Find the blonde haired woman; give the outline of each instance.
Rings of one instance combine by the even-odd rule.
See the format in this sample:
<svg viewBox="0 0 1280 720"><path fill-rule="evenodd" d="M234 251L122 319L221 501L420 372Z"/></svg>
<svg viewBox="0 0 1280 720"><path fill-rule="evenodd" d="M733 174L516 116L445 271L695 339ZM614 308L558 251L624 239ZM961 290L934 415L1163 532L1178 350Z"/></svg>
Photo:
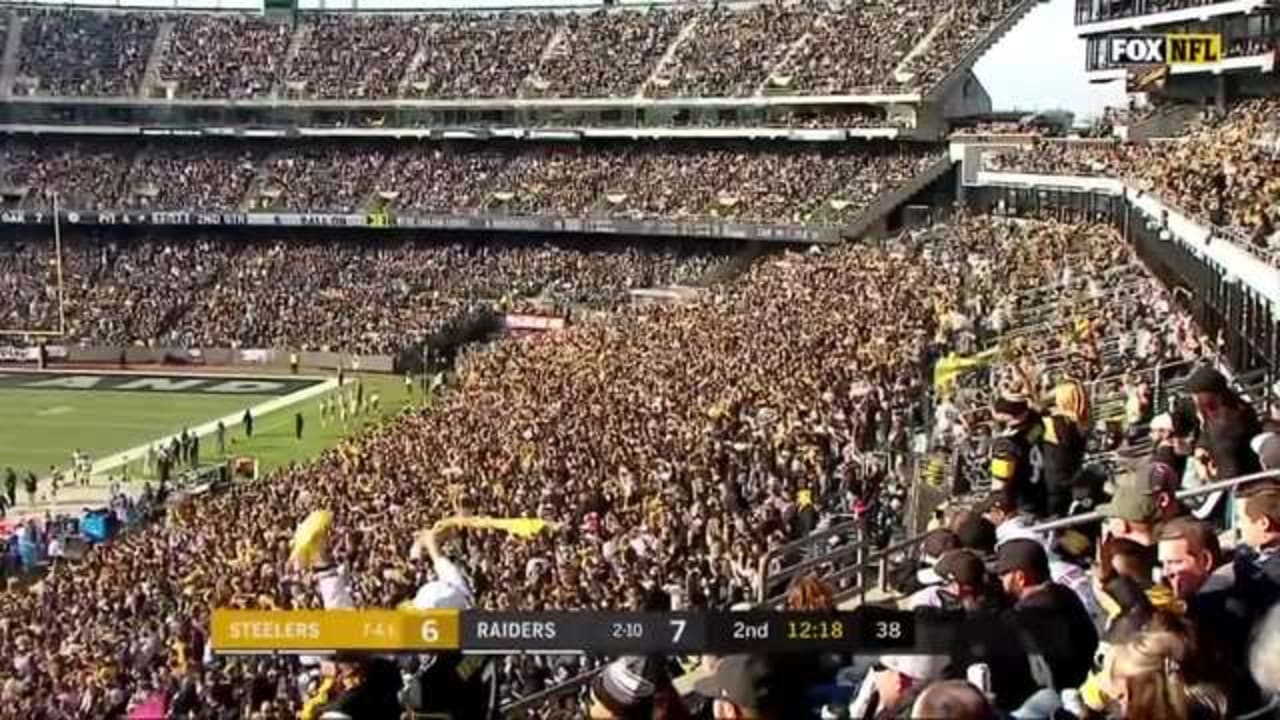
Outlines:
<svg viewBox="0 0 1280 720"><path fill-rule="evenodd" d="M1226 699L1216 685L1189 682L1184 669L1193 658L1186 637L1180 633L1158 630L1144 632L1116 649L1110 672L1111 695L1116 699L1116 713L1112 716L1129 720L1216 720L1226 716Z"/></svg>

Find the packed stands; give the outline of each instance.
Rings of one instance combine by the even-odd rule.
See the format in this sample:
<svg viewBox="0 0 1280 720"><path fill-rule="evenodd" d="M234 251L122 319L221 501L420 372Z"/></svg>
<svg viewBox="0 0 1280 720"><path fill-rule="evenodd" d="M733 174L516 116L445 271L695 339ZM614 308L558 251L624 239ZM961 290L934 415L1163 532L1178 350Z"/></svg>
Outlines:
<svg viewBox="0 0 1280 720"><path fill-rule="evenodd" d="M769 68L781 61L789 47L803 34L809 16L800 8L768 3L742 8L729 5L714 7L696 20L695 31L677 47L673 60L653 87L647 88L647 94L697 97L720 96L750 96L764 83Z"/></svg>
<svg viewBox="0 0 1280 720"><path fill-rule="evenodd" d="M479 206L485 196L484 188L494 181L510 159L507 155L495 150L477 150L473 152L447 152L441 148L418 147L393 155L383 166L374 184L378 196L391 198L394 207L410 211L447 214L462 213Z"/></svg>
<svg viewBox="0 0 1280 720"><path fill-rule="evenodd" d="M540 297L558 305L616 303L631 289L699 281L715 262L715 255L673 253L662 248L603 247L586 251L548 244L506 244L496 240L468 244L437 241L246 241L213 235L190 241L163 238L126 241L87 238L64 245L68 339L84 344L108 346L141 345L164 347L287 347L389 355L424 339L446 324L483 308L503 309L521 298ZM0 303L2 327L40 330L57 328L57 296L46 288L57 287L51 243L44 239L0 246L0 268L20 283Z"/></svg>
<svg viewBox="0 0 1280 720"><path fill-rule="evenodd" d="M57 192L65 209L208 209L241 210L248 207L308 211L362 212L387 202L393 210L649 219L664 218L704 218L784 224L834 224L855 218L881 194L907 182L943 158L939 149L923 144L874 144L838 147L686 144L669 146L642 144L564 145L462 145L321 143L290 146L225 143L155 143L147 147L91 141L70 144L13 140L0 147L0 184L25 191L25 207L46 207ZM197 187L189 201L182 188Z"/></svg>
<svg viewBox="0 0 1280 720"><path fill-rule="evenodd" d="M69 344L277 348L396 354L462 315L541 304L592 306L559 331L468 346L433 400L345 440L316 460L188 498L148 487L139 502L110 501L143 521L74 563L49 550L65 533L52 518L25 523L23 541L53 567L34 583L22 553L0 553L0 718L147 717L361 719L358 697L459 708L468 691L430 672L455 658L341 657L323 666L296 656L214 657L208 643L212 608L332 608L336 579L354 607L416 607L426 583L449 585L440 552L467 570L460 587L484 610L702 610L759 606L826 613L859 598L978 629L924 653L727 656L691 668L670 658L513 656L493 660L503 702L515 702L585 671L598 671L581 691L520 711L536 720L720 717L790 720L913 717L1180 720L1280 713L1280 477L1185 499L1175 493L1280 465L1280 391L1217 372L1222 339L1206 336L1176 292L1155 280L1117 229L1099 223L968 215L958 209L943 220L872 241L739 258L653 245L574 246L500 238L383 236L203 234L68 231L60 259L38 228L0 240L0 327L54 328L65 309ZM682 7L567 14L305 17L291 33L239 17L155 15L148 23L174 23L156 74L186 97L266 97L277 87L302 98L739 96L767 90L813 94L924 88L936 82L1014 8L1008 0L960 0L943 8L917 0L874 0L851 6ZM0 140L0 190L20 207L89 209L258 210L538 215L640 219L716 218L784 224L843 224L944 157L942 148L922 144L608 143L416 143L320 140L155 142ZM989 156L990 168L1117 175L1213 221L1270 240L1276 187L1261 141L1274 108L1262 103L1196 129L1183 144L1152 147L1039 143L1027 153ZM310 561L290 556L292 531L315 508L334 512L332 535ZM465 515L547 520L549 526L524 539L434 523ZM627 290L688 283L706 287L677 304L629 304ZM928 514L916 495L926 483L947 496L924 536L904 537ZM118 94L142 81L64 80L85 94ZM878 112L849 109L841 122L881 126ZM238 40L285 48L265 63ZM677 672L703 677L682 698L673 688ZM802 551L784 550L824 529L843 528ZM868 599L873 562L889 581ZM85 56L60 40L45 55ZM946 469L923 478L926 455Z"/></svg>
<svg viewBox="0 0 1280 720"><path fill-rule="evenodd" d="M60 196L61 206L92 210L108 209L123 201L122 195L127 193L125 178L130 166L132 153L118 145L89 140L54 147L51 143L6 143L0 147L0 169L4 173L1 184L11 189L28 188L28 198L34 207L52 208L54 192Z"/></svg>
<svg viewBox="0 0 1280 720"><path fill-rule="evenodd" d="M805 94L837 95L891 89L895 86L927 89L955 66L956 62L1018 5L1008 0L967 0L953 5L940 15L935 6L921 2L881 2L861 3L851 12L820 13L811 23L800 47L773 74L775 86ZM870 35L881 39L878 43L865 42ZM931 35L931 41L924 45L923 40Z"/></svg>
<svg viewBox="0 0 1280 720"><path fill-rule="evenodd" d="M920 53L913 58L904 61L903 71L911 74L911 83L921 87L931 87L955 67L956 61L963 57L968 50L977 46L1018 3L1013 0L963 0L950 5L931 43Z"/></svg>
<svg viewBox="0 0 1280 720"><path fill-rule="evenodd" d="M795 50L781 67L773 72L773 81L787 90L805 94L837 95L864 92L885 85L894 69L929 30L936 18L929 5L922 2L886 2L861 3L851 12L821 13L810 22L800 48ZM879 37L881 42L867 43L866 37Z"/></svg>
<svg viewBox="0 0 1280 720"><path fill-rule="evenodd" d="M363 209L368 203L369 185L378 174L386 156L378 150L356 151L340 146L332 146L327 148L305 148L278 155L266 164L262 187L258 190L270 199L273 209L303 208L347 213Z"/></svg>
<svg viewBox="0 0 1280 720"><path fill-rule="evenodd" d="M1260 257L1280 265L1280 239L1275 230L1280 218L1280 206L1275 202L1280 189L1274 150L1269 144L1274 137L1277 100L1268 98L1243 101L1221 117L1208 115L1179 138L1150 144L1041 142L1029 151L997 153L985 156L986 169L1059 174L1102 175L1129 179L1142 189L1204 221L1245 237Z"/></svg>
<svg viewBox="0 0 1280 720"><path fill-rule="evenodd" d="M321 98L379 98L396 96L400 78L422 40L422 26L390 16L374 16L322 15L306 27L304 39L286 70L286 82L300 86L303 96Z"/></svg>
<svg viewBox="0 0 1280 720"><path fill-rule="evenodd" d="M559 44L549 50L530 82L533 90L540 94L564 97L629 97L634 96L692 14L683 11L652 8L642 12L626 11L602 11L586 15L572 13L564 16Z"/></svg>
<svg viewBox="0 0 1280 720"><path fill-rule="evenodd" d="M144 13L81 12L43 9L25 17L19 73L20 81L14 89L19 93L73 96L109 96L132 95L137 93L156 36L158 16Z"/></svg>
<svg viewBox="0 0 1280 720"><path fill-rule="evenodd" d="M654 96L753 97L772 74L775 88L806 95L926 90L987 36L1017 6L1010 0L966 0L944 13L918 0L881 0L849 6L760 4L752 6L707 6L552 13L536 11L485 14L367 15L334 13L302 15L298 25L232 14L115 13L91 11L23 11L20 90L33 95L136 95L153 52L158 56L158 80L177 83L177 97L246 99L269 97L282 81L290 97L318 99L447 98L506 98L527 95L570 98ZM161 27L169 26L166 42L156 43Z"/></svg>
<svg viewBox="0 0 1280 720"><path fill-rule="evenodd" d="M132 209L183 209L193 211L232 211L240 209L263 157L250 146L233 146L221 143L202 144L184 141L180 146L164 143L140 150L121 183L118 207ZM48 187L59 188L61 181L53 179Z"/></svg>
<svg viewBox="0 0 1280 720"><path fill-rule="evenodd" d="M165 48L159 74L161 81L177 83L175 96L203 99L241 99L266 97L271 94L282 80L285 61L293 28L284 22L246 16L185 14L175 18L169 46Z"/></svg>
<svg viewBox="0 0 1280 720"><path fill-rule="evenodd" d="M209 607L317 607L319 599L281 541L312 507L336 511L333 557L342 563L358 606L395 606L429 577L403 550L416 531L462 508L500 517L534 516L560 523L558 531L514 544L493 533L445 546L475 577L482 606L494 608L634 608L645 577L685 608L719 607L751 598L762 580L754 563L766 549L885 499L893 477L865 461L879 453L906 453L913 430L923 425L921 360L1001 343L996 386L962 377L962 400L994 405L1015 431L1043 384L1056 385L1078 367L1092 380L1186 351L1167 342L1184 328L1168 297L1144 278L1114 231L1101 226L960 216L951 224L908 233L883 248L857 247L770 257L716 294L685 305L630 308L584 322L542 340L504 341L468 355L457 369L458 382L433 409L409 414L311 465L281 471L273 480L187 501L169 522L144 527L90 554L84 563L45 578L42 594L16 593L0 609L17 630L0 636L0 647L25 677L5 690L15 717L46 707L129 706L159 693L178 714L194 707L270 707L292 713L308 691L292 681L295 661L260 658L229 664L204 662ZM1011 624L1043 598L1072 622L1084 617L1051 667L1056 688L1084 684L1099 632L1076 592L1045 583L1060 559L1013 530L1030 524L1021 507L995 503L954 520L967 529L935 545L993 552L1005 586L969 579L956 586L947 562L933 567L947 585L912 588L912 598L939 598L955 589L960 607L996 608ZM1242 612L1218 620L1215 629L1243 639L1230 649L1232 676L1199 675L1203 649L1182 650L1158 672L1186 673L1188 684L1244 702L1247 634L1280 584L1262 564ZM914 691L908 698L881 692L881 707L910 706L944 677L964 677L962 661L983 660L958 652L949 670L945 658L911 665L886 656L875 670L849 669L832 703L865 703L856 685L900 672ZM525 694L574 670L570 662L524 660L506 664L506 693ZM1016 709L1035 688L1017 667L995 665L990 674L996 705ZM1280 518L1248 532L1230 568L1255 568L1248 547L1265 549L1280 540ZM799 689L835 686L833 669L788 674ZM1225 445L1216 444L1186 466L1211 473ZM1166 571L1174 592L1191 598L1193 574ZM1139 437L1159 409L1150 403L1124 431ZM1249 518L1280 514L1266 499L1246 501ZM1088 427L1079 402L1052 415ZM958 425L972 438L988 432L980 415ZM1148 573L1123 570L1140 589L1159 588ZM1193 605L1174 627L1207 621ZM1123 658L1134 636L1115 637L1112 652ZM783 710L763 708L764 718L794 717L798 704ZM1139 528L1141 519L1126 513L1108 526ZM810 576L810 598L832 597ZM1218 589L1232 599L1245 590L1238 582ZM1079 574L1093 554L1076 550ZM1135 342L1133 354L1117 350L1125 336ZM303 247L300 258L329 250ZM1155 354L1135 350L1153 341ZM107 657L104 645L126 649Z"/></svg>
<svg viewBox="0 0 1280 720"><path fill-rule="evenodd" d="M433 17L429 37L420 49L421 60L417 68L408 69L406 96L425 98L473 98L514 97L519 94L526 79L530 77L558 29L553 16L542 14L500 14L486 17L471 15ZM502 51L495 53L490 49L500 47Z"/></svg>

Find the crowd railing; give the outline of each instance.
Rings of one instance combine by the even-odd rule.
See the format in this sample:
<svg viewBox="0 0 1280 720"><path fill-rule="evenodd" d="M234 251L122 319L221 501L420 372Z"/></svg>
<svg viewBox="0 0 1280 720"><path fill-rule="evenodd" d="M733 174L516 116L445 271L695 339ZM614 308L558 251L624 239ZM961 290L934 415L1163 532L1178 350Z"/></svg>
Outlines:
<svg viewBox="0 0 1280 720"><path fill-rule="evenodd" d="M930 533L926 532L877 551L866 553L859 564L851 565L823 578L827 583L835 583L850 578L856 580L852 586L838 592L835 597L838 602L859 598L863 600L872 593L886 594L892 592L888 582L894 565L903 563L918 554L919 549ZM1179 500L1202 498L1218 493L1227 493L1233 499L1240 486L1265 480L1280 480L1280 469L1253 473L1213 482L1194 488L1182 490L1176 494ZM1092 511L1036 524L1030 527L1029 532L1039 534L1081 526L1102 521L1103 513ZM866 578L875 578L873 583L867 583Z"/></svg>

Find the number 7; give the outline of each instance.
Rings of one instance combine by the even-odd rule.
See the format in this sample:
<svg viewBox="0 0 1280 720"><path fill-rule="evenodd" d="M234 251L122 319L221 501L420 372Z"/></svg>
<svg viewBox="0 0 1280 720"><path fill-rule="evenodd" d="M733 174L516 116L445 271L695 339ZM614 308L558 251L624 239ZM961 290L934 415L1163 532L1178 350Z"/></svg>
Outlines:
<svg viewBox="0 0 1280 720"><path fill-rule="evenodd" d="M687 624L687 620L683 619L671 619L669 621L670 625L674 628L673 643L679 643L681 640Z"/></svg>

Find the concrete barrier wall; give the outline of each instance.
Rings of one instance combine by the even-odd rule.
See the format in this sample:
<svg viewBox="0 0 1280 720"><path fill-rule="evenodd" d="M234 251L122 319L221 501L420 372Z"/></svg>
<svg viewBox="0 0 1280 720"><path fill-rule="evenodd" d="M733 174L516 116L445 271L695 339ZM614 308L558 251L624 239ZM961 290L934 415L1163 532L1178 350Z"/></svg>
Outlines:
<svg viewBox="0 0 1280 720"><path fill-rule="evenodd" d="M122 357L129 365L188 365L254 367L280 369L288 366L291 354L289 350L267 349L235 349L223 348L199 349L102 346L67 346L65 358L51 357L52 363L119 365ZM298 356L301 366L336 370L339 366L349 369L353 367L353 359L358 361L358 370L373 372L394 372L394 357L386 355L355 355L331 352L299 352Z"/></svg>

